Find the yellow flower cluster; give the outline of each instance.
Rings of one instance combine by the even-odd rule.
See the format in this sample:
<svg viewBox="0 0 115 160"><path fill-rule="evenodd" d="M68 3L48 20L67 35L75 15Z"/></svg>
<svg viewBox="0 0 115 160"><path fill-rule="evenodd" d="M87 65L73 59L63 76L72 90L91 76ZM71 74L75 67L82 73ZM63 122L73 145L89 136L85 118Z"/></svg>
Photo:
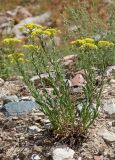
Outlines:
<svg viewBox="0 0 115 160"><path fill-rule="evenodd" d="M16 52L12 54L9 54L8 57L10 59L11 63L20 62L25 63L30 61L24 58L24 54L21 52Z"/></svg>
<svg viewBox="0 0 115 160"><path fill-rule="evenodd" d="M35 29L43 28L43 26L36 24L32 23L28 23L23 26L19 28L22 30L27 29L30 31L34 30Z"/></svg>
<svg viewBox="0 0 115 160"><path fill-rule="evenodd" d="M43 34L43 29L35 29L31 34L32 37L36 37L35 36Z"/></svg>
<svg viewBox="0 0 115 160"><path fill-rule="evenodd" d="M24 48L32 50L36 50L40 48L39 47L38 45L26 44L28 45L23 45Z"/></svg>
<svg viewBox="0 0 115 160"><path fill-rule="evenodd" d="M14 38L5 38L3 41L3 43L8 45L12 44L21 43L22 41L18 39Z"/></svg>
<svg viewBox="0 0 115 160"><path fill-rule="evenodd" d="M74 44L80 46L86 43L94 43L96 41L94 39L90 38L87 38L83 39L78 39L76 40L71 42L71 44Z"/></svg>
<svg viewBox="0 0 115 160"><path fill-rule="evenodd" d="M95 44L91 43L83 43L85 44L81 45L80 49L98 49L98 48Z"/></svg>
<svg viewBox="0 0 115 160"><path fill-rule="evenodd" d="M32 23L27 23L29 24L26 24L22 27L20 29L24 30L24 29L30 32L28 33L31 33L31 37L37 37L35 36L45 35L51 37L52 37L56 34L57 30L52 28L45 29L43 26Z"/></svg>
<svg viewBox="0 0 115 160"><path fill-rule="evenodd" d="M38 29L34 30L31 34L33 38L34 37L41 35L45 35L51 37L52 37L56 34L57 30L55 29Z"/></svg>
<svg viewBox="0 0 115 160"><path fill-rule="evenodd" d="M83 40L87 43L94 43L96 41L92 38L86 38Z"/></svg>
<svg viewBox="0 0 115 160"><path fill-rule="evenodd" d="M75 45L79 47L81 48L79 49L83 49L81 50L86 49L97 49L98 48L95 44L95 40L91 38L86 38L84 39L78 39L74 41L71 42L71 44Z"/></svg>
<svg viewBox="0 0 115 160"><path fill-rule="evenodd" d="M78 39L74 41L71 42L72 45L76 45L76 46L81 47L79 48L83 50L84 49L94 49L103 48L110 47L114 46L114 43L107 41L99 41L97 44L94 39L90 38L86 38L84 39Z"/></svg>
<svg viewBox="0 0 115 160"><path fill-rule="evenodd" d="M113 47L114 45L114 43L107 41L99 41L98 43L98 47L102 48L105 47Z"/></svg>

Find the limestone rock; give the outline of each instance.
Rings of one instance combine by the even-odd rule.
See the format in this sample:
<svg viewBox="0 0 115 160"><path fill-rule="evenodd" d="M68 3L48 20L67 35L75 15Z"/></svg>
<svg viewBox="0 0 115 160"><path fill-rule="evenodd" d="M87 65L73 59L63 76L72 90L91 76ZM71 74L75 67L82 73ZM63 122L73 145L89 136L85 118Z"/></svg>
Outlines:
<svg viewBox="0 0 115 160"><path fill-rule="evenodd" d="M53 160L74 160L74 157L73 159L75 151L68 147L58 147L60 148L55 148L52 153Z"/></svg>

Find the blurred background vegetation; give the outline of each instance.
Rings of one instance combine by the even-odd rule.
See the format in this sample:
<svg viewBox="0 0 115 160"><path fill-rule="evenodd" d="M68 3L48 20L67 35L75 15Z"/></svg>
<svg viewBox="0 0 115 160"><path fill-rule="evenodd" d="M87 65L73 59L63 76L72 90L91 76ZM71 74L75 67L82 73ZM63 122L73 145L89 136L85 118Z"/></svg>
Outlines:
<svg viewBox="0 0 115 160"><path fill-rule="evenodd" d="M14 12L13 9L14 9L18 6L21 6L25 8L33 16L41 15L42 14L48 11L52 12L51 16L50 21L51 22L49 27L57 28L61 31L61 35L58 35L61 40L60 46L67 44L65 48L63 50L63 54L67 54L69 45L68 44L73 40L80 38L89 37L93 37L98 39L100 37L101 39L108 40L115 42L115 5L114 0L0 0L0 15L4 15L7 16L6 12L9 11ZM19 23L20 21L20 16L19 19L15 17L14 24L15 25ZM3 65L3 59L1 57ZM6 65L5 67L2 68L6 68Z"/></svg>

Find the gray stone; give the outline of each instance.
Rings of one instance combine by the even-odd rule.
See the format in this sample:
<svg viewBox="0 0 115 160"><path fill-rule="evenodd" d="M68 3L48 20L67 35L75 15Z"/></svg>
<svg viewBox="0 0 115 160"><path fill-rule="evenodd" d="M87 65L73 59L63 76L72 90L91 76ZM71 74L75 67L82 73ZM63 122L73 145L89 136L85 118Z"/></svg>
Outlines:
<svg viewBox="0 0 115 160"><path fill-rule="evenodd" d="M13 96L6 96L2 97L3 102L3 106L4 105L10 102L19 102L19 100L17 96L15 95L11 95Z"/></svg>
<svg viewBox="0 0 115 160"><path fill-rule="evenodd" d="M110 143L115 142L115 133L113 133L109 131L106 129L101 129L99 133L98 133L101 137L102 135L102 138L106 141Z"/></svg>
<svg viewBox="0 0 115 160"><path fill-rule="evenodd" d="M43 130L39 128L38 127L34 125L29 127L29 131L33 133L41 132Z"/></svg>
<svg viewBox="0 0 115 160"><path fill-rule="evenodd" d="M75 152L75 151L68 147L66 147L62 146L62 147L55 148L52 153L52 156L53 160L74 160L74 157L73 159Z"/></svg>
<svg viewBox="0 0 115 160"><path fill-rule="evenodd" d="M115 99L111 99L109 100L104 104L103 108L106 113L113 116L114 114L115 116Z"/></svg>
<svg viewBox="0 0 115 160"><path fill-rule="evenodd" d="M0 87L4 85L4 81L1 77L0 80Z"/></svg>
<svg viewBox="0 0 115 160"><path fill-rule="evenodd" d="M39 109L39 107L37 103L32 101L21 101L19 102L11 102L7 104L4 105L1 109L2 112L8 116L15 116L25 114L32 112L33 109Z"/></svg>
<svg viewBox="0 0 115 160"><path fill-rule="evenodd" d="M75 87L71 87L72 92L75 93L82 93L83 91L83 87L82 86L79 86Z"/></svg>

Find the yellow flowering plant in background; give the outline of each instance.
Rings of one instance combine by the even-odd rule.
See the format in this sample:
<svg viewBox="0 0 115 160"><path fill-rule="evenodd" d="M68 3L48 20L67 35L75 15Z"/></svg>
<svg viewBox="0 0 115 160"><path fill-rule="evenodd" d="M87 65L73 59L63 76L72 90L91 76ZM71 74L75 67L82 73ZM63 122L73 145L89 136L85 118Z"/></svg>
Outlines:
<svg viewBox="0 0 115 160"><path fill-rule="evenodd" d="M16 52L12 54L9 54L8 57L9 58L11 63L19 63L17 62L21 63L19 62L24 63L31 61L27 59L26 58L25 56L24 53L20 52Z"/></svg>
<svg viewBox="0 0 115 160"><path fill-rule="evenodd" d="M26 44L27 45L23 45L23 48L31 50L36 50L40 48L38 45Z"/></svg>
<svg viewBox="0 0 115 160"><path fill-rule="evenodd" d="M98 48L95 44L91 43L85 43L79 47L81 48L79 49L83 50L87 50L98 49Z"/></svg>
<svg viewBox="0 0 115 160"><path fill-rule="evenodd" d="M45 35L51 37L52 37L58 32L60 32L56 29L52 28L48 28L48 29L44 27L41 25L36 24L32 23L28 23L23 26L19 28L21 29L21 30L26 32L30 35L29 36L33 38L37 36L41 36Z"/></svg>
<svg viewBox="0 0 115 160"><path fill-rule="evenodd" d="M107 41L99 41L98 43L98 47L102 48L113 47L115 46L115 44L111 42Z"/></svg>
<svg viewBox="0 0 115 160"><path fill-rule="evenodd" d="M2 42L6 45L13 45L23 42L21 40L14 38L5 38Z"/></svg>
<svg viewBox="0 0 115 160"><path fill-rule="evenodd" d="M78 39L71 42L70 41L71 46L70 48L70 52L77 53L80 60L76 62L75 66L78 70L78 71L83 69L84 71L84 75L86 82L86 84L83 89L84 91L85 100L82 103L83 107L80 113L80 117L82 121L83 126L87 128L88 127L89 127L94 120L98 115L98 111L101 101L101 93L103 88L105 76L105 72L108 66L108 65L112 65L115 64L115 46L113 42L101 40L98 41L92 38L85 38L83 39ZM98 74L100 77L100 86L95 86L96 82L96 78ZM91 107L94 102L95 100L96 106L95 108Z"/></svg>

